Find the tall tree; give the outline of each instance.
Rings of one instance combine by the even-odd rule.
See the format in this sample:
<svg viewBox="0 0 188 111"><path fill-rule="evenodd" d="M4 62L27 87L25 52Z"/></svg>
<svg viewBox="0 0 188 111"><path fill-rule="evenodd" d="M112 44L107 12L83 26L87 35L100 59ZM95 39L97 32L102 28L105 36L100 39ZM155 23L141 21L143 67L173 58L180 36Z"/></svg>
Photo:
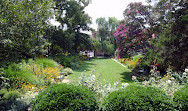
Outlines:
<svg viewBox="0 0 188 111"><path fill-rule="evenodd" d="M114 39L112 39L113 37L113 33L115 32L116 28L118 25L118 20L114 17L109 17L107 21L104 17L99 17L101 18L97 18L96 21L96 22L98 26L97 30L98 34L97 33L98 38L102 41L107 40L112 42L113 44Z"/></svg>
<svg viewBox="0 0 188 111"><path fill-rule="evenodd" d="M0 3L0 59L7 62L10 61L20 60L22 58L27 58L34 57L38 55L43 54L47 52L47 47L49 44L45 38L43 37L45 32L44 31L47 25L47 20L52 16L53 12L51 7L55 4L52 0L45 0L41 1L37 0L1 0Z"/></svg>
<svg viewBox="0 0 188 111"><path fill-rule="evenodd" d="M101 52L105 54L106 55L113 55L115 48L116 45L115 44L114 35L113 34L115 33L117 25L118 25L118 20L114 17L109 17L107 21L104 17L99 17L101 18L97 18L96 22L98 26L97 31L97 37L101 43L102 48L101 49L99 52Z"/></svg>
<svg viewBox="0 0 188 111"><path fill-rule="evenodd" d="M103 41L107 39L108 37L108 23L104 17L99 17L101 18L97 18L96 21L96 22L98 26L97 31L97 35L101 42L102 41Z"/></svg>
<svg viewBox="0 0 188 111"><path fill-rule="evenodd" d="M154 48L147 54L151 55L151 53L156 53L156 55L150 56L147 57L147 59L152 59L157 58L157 59L160 64L161 68L165 69L169 67L170 67L174 70L179 71L183 71L188 65L187 59L188 57L187 52L188 54L188 46L187 44L188 38L187 31L188 33L187 27L188 29L188 4L186 1L182 0L176 0L170 1L164 0L160 0L153 6L154 10L156 13L160 13L162 15L156 20L158 21L156 25L153 28L156 33L156 39L151 42L152 43Z"/></svg>
<svg viewBox="0 0 188 111"><path fill-rule="evenodd" d="M140 2L136 2L134 3L130 3L127 7L124 12L124 15L125 19L120 23L114 36L116 38L116 42L118 46L118 50L120 57L127 56L134 54L134 52L145 52L145 50L143 50L147 47L147 43L148 41L150 36L148 36L146 29L146 25L149 25L151 21L150 16L150 11L149 7L144 5Z"/></svg>
<svg viewBox="0 0 188 111"><path fill-rule="evenodd" d="M84 9L89 3L89 1L87 0L55 0L56 2L56 4L54 8L58 13L57 20L61 23L62 29L60 30L63 30L67 32L69 32L69 34L62 35L62 36L72 38L73 44L74 52L78 53L81 50L83 50L83 47L80 46L82 46L86 43L85 42L89 40L89 36L88 35L83 33L83 31L87 31L91 29L89 26L91 23L90 17L85 13ZM87 48L86 46L85 48Z"/></svg>

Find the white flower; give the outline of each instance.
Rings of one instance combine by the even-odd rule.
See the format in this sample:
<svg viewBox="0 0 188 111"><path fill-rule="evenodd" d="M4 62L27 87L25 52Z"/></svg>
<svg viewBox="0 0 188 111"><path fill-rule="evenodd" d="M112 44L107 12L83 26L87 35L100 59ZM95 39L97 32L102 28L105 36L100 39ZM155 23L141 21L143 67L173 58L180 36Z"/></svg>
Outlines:
<svg viewBox="0 0 188 111"><path fill-rule="evenodd" d="M144 81L141 83L145 86L149 84L149 82L148 81Z"/></svg>
<svg viewBox="0 0 188 111"><path fill-rule="evenodd" d="M188 69L185 69L185 72L188 72Z"/></svg>
<svg viewBox="0 0 188 111"><path fill-rule="evenodd" d="M132 80L136 80L137 79L136 76L132 76Z"/></svg>
<svg viewBox="0 0 188 111"><path fill-rule="evenodd" d="M123 89L127 87L129 84L127 83L122 83L122 87L120 88L124 88Z"/></svg>
<svg viewBox="0 0 188 111"><path fill-rule="evenodd" d="M173 81L170 80L165 81L169 84Z"/></svg>
<svg viewBox="0 0 188 111"><path fill-rule="evenodd" d="M130 84L126 83L122 83L122 86L128 86Z"/></svg>
<svg viewBox="0 0 188 111"><path fill-rule="evenodd" d="M94 75L91 76L94 78L96 78L96 76Z"/></svg>

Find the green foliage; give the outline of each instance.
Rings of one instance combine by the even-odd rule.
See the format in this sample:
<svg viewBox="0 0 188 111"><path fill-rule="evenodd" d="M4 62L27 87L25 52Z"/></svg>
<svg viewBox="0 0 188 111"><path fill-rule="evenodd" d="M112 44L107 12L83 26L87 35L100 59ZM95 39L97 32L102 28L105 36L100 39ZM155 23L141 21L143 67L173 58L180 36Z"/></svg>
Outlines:
<svg viewBox="0 0 188 111"><path fill-rule="evenodd" d="M53 67L54 68L59 66L58 63L51 59L45 58L38 58L40 59L36 59L35 62L36 64L41 65L44 67Z"/></svg>
<svg viewBox="0 0 188 111"><path fill-rule="evenodd" d="M132 57L133 58L132 61L134 62L142 58L144 56L141 54L139 54Z"/></svg>
<svg viewBox="0 0 188 111"><path fill-rule="evenodd" d="M54 46L56 45L60 46L63 50L64 51L68 51L72 53L79 53L79 51L87 49L90 49L90 46L89 35L81 32L82 29L82 31L86 31L90 30L89 24L91 24L91 22L90 17L86 14L84 10L86 6L87 6L89 2L85 0L78 1L76 0L53 0L55 1L55 5L54 9L57 10L58 14L56 17L57 21L59 21L61 24L62 28L56 29L54 31L51 37L51 39L53 42L51 51L53 51L53 44Z"/></svg>
<svg viewBox="0 0 188 111"><path fill-rule="evenodd" d="M4 94L3 98L6 100L16 100L16 98L20 98L21 96L21 94L17 91L13 90L15 91L11 91Z"/></svg>
<svg viewBox="0 0 188 111"><path fill-rule="evenodd" d="M10 86L9 79L5 77L4 76L4 69L2 68L0 68L0 88L1 86L0 90L2 88L9 88Z"/></svg>
<svg viewBox="0 0 188 111"><path fill-rule="evenodd" d="M18 111L22 110L26 110L27 105L25 105L27 104L23 102L18 100L16 100L22 96L22 95L21 93L15 90L13 91L8 91L5 89L1 89L0 92L0 110L4 111L11 110L16 110L16 111L20 110Z"/></svg>
<svg viewBox="0 0 188 111"><path fill-rule="evenodd" d="M11 87L18 88L19 88L22 82L26 82L34 84L38 84L40 80L39 79L38 77L31 72L25 69L21 69L19 66L19 64L12 63L14 64L9 65L7 69L4 70L4 74L3 76L7 78L9 78L11 85Z"/></svg>
<svg viewBox="0 0 188 111"><path fill-rule="evenodd" d="M188 90L188 85L185 85L185 86L174 94L174 99L173 97L174 104L177 110L186 111L188 107L188 92L187 94Z"/></svg>
<svg viewBox="0 0 188 111"><path fill-rule="evenodd" d="M56 55L58 56L54 56L50 57L52 58L60 64L65 67L68 67L74 70L74 69L78 69L80 67L81 61L82 61L80 56L74 55L67 55L69 56L63 55Z"/></svg>
<svg viewBox="0 0 188 111"><path fill-rule="evenodd" d="M109 55L107 56L111 55L114 55L115 50L114 49L114 44L113 44L109 41L105 40L102 42L100 42L97 38L95 39L91 39L93 46L93 48L96 54L101 55L99 54L105 55Z"/></svg>
<svg viewBox="0 0 188 111"><path fill-rule="evenodd" d="M68 68L64 68L63 71L64 75L74 74L72 73L74 73L72 69L67 67Z"/></svg>
<svg viewBox="0 0 188 111"><path fill-rule="evenodd" d="M46 20L50 18L52 15L52 11L51 7L53 6L53 1L51 0L45 0L41 1L33 0L20 1L14 0L1 0L0 3L0 22L1 20L0 29L0 33L1 31L0 38L1 36L0 45L0 53L1 65L6 65L12 62L17 62L21 59L24 59L39 56L37 55L45 54L47 51L47 47L49 44L45 38L44 37L45 33L44 31L47 26L46 24Z"/></svg>
<svg viewBox="0 0 188 111"><path fill-rule="evenodd" d="M102 48L104 52L105 55L114 55L115 50L114 49L114 45L108 41L104 41L102 45L103 47Z"/></svg>
<svg viewBox="0 0 188 111"><path fill-rule="evenodd" d="M183 71L187 66L187 54L188 50L187 45L188 38L187 37L187 26L188 15L187 17L188 6L186 2L182 0L180 1L176 0L169 2L165 0L161 0L154 2L156 4L152 6L154 14L153 16L157 16L156 17L155 22L151 27L149 30L152 35L152 33L155 35L151 41L148 53L146 56L146 61L147 63L151 62L156 59L157 59L157 63L159 63L159 70L163 72L165 70L169 67L174 70L177 71ZM154 0L149 0L152 1ZM159 16L156 15L161 15Z"/></svg>
<svg viewBox="0 0 188 111"><path fill-rule="evenodd" d="M23 89L23 91L26 91L34 89L38 90L43 88L44 85L48 85L55 82L55 83L59 82L56 77L59 76L60 72L63 68L64 67L60 67L60 65L56 62L50 59L45 58L41 58L36 60L29 59L27 62L23 60L23 61L17 64L15 63L9 65L7 69L4 69L2 76L0 80L4 80L0 84L5 86L6 84L9 85L5 87L8 87L9 87L13 89Z"/></svg>
<svg viewBox="0 0 188 111"><path fill-rule="evenodd" d="M39 94L34 101L32 105L32 110L37 111L39 110L44 111L49 111L54 110L58 111L63 110L73 110L92 111L98 109L98 106L95 99L94 93L87 88L86 87L76 86L64 84L54 84L46 89L46 90L40 93Z"/></svg>
<svg viewBox="0 0 188 111"><path fill-rule="evenodd" d="M157 111L166 110L171 110L173 109L172 104L170 101L170 98L162 91L156 88L150 87L132 86L128 86L125 90L115 91L109 94L109 95L103 105L103 110L107 111L111 110L118 111L130 110L128 111L139 110L153 110Z"/></svg>
<svg viewBox="0 0 188 111"><path fill-rule="evenodd" d="M31 72L25 69L20 68L19 65L20 64L16 64L14 63L10 65L9 65L7 69L4 70L4 74L3 76L7 78L9 78L10 82L12 85L13 88L14 86L17 87L17 85L21 85L22 82L26 82L34 84L38 84L40 80L39 79L38 77Z"/></svg>
<svg viewBox="0 0 188 111"><path fill-rule="evenodd" d="M97 36L96 40L91 41L93 42L94 49L97 53L95 54L100 55L105 55L107 56L114 55L115 49L115 44L114 37L113 35L116 30L116 26L118 25L118 20L114 17L109 17L107 21L104 17L99 17L101 18L97 18L96 22L98 26L97 33L96 31L97 35Z"/></svg>
<svg viewBox="0 0 188 111"><path fill-rule="evenodd" d="M107 21L104 17L99 17L101 18L97 18L96 20L97 26L98 24L97 34L97 38L100 39L101 43L102 42L105 40L109 41L113 44L114 44L114 40L113 35L115 33L117 25L118 25L118 20L114 17L109 17Z"/></svg>

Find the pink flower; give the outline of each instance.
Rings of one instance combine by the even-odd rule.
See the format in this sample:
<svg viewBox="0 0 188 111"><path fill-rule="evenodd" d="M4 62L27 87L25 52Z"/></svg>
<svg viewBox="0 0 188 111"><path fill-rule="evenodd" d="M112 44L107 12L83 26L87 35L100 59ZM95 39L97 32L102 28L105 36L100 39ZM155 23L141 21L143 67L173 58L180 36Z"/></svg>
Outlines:
<svg viewBox="0 0 188 111"><path fill-rule="evenodd" d="M155 34L152 34L152 38L155 39Z"/></svg>
<svg viewBox="0 0 188 111"><path fill-rule="evenodd" d="M28 111L31 111L31 107L28 107Z"/></svg>

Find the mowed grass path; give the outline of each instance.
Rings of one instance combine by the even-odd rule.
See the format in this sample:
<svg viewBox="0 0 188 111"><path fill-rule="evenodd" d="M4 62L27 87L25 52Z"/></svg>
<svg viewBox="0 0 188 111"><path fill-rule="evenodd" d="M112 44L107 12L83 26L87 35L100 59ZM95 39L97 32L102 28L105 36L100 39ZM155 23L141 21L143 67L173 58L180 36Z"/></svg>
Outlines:
<svg viewBox="0 0 188 111"><path fill-rule="evenodd" d="M95 58L97 59L93 59L85 61L84 61L83 65L81 65L80 69L74 70L74 74L72 74L66 77L66 79L68 79L72 82L77 82L82 74L83 74L83 72L88 75L93 71L93 74L95 74L97 78L98 77L99 77L98 82L103 83L104 83L104 80L110 83L114 83L118 81L122 82L123 83L133 83L131 74L131 70L122 66L116 62L111 59L101 58ZM99 76L100 74L100 78Z"/></svg>

